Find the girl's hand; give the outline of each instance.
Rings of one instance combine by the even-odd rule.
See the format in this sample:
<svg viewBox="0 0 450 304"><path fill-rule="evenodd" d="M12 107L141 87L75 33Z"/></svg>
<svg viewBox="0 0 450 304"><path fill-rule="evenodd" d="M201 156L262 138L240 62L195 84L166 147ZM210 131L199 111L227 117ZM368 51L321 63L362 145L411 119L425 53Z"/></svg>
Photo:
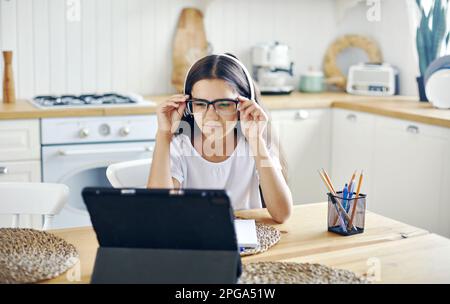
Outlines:
<svg viewBox="0 0 450 304"><path fill-rule="evenodd" d="M254 101L241 96L238 97L239 102L240 102L238 106L240 113L241 128L243 133L247 140L260 139L267 125L268 120L268 116L258 103Z"/></svg>
<svg viewBox="0 0 450 304"><path fill-rule="evenodd" d="M186 101L189 96L181 94L177 94L173 95L167 100L158 105L157 110L158 132L173 134L177 129L183 116L184 111L186 107Z"/></svg>

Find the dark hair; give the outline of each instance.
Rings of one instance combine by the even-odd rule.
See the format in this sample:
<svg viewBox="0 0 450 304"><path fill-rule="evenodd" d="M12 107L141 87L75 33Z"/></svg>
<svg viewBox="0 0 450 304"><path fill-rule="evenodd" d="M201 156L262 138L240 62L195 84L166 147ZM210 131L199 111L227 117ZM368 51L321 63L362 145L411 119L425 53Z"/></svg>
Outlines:
<svg viewBox="0 0 450 304"><path fill-rule="evenodd" d="M239 64L226 56L214 55L209 55L197 61L191 68L186 78L185 89L184 93L191 96L192 89L195 83L204 79L220 79L225 81L235 89L238 94L250 99L251 95L250 85L253 85L255 96L255 101L268 113L267 111L261 102L261 96L257 87L253 81L249 85L245 72ZM192 140L194 133L197 127L192 115L184 115L181 121L177 134L186 133L181 126L186 126L187 123L190 128L189 136ZM268 142L269 148L273 143L279 152L279 157L285 179L287 179L287 168L283 152L278 144L278 139L273 142ZM275 139L275 134L272 130L272 126L269 120L266 130L265 138L269 140ZM227 52L226 55L239 59L237 57Z"/></svg>

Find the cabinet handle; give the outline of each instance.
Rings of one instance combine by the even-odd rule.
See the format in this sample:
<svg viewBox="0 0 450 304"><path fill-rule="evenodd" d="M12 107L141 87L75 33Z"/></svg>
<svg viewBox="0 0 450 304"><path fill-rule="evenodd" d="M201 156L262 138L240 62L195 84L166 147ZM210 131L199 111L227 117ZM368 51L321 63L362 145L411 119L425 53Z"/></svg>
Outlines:
<svg viewBox="0 0 450 304"><path fill-rule="evenodd" d="M300 110L295 113L295 115L294 119L297 120L305 120L309 118L309 112L305 110Z"/></svg>
<svg viewBox="0 0 450 304"><path fill-rule="evenodd" d="M406 130L408 130L406 131L414 134L418 134L419 132L419 127L418 127L414 125L409 125Z"/></svg>
<svg viewBox="0 0 450 304"><path fill-rule="evenodd" d="M347 118L347 120L354 122L357 120L357 116L354 114L348 114L346 118Z"/></svg>
<svg viewBox="0 0 450 304"><path fill-rule="evenodd" d="M8 168L6 167L0 167L0 175L3 175L8 173Z"/></svg>

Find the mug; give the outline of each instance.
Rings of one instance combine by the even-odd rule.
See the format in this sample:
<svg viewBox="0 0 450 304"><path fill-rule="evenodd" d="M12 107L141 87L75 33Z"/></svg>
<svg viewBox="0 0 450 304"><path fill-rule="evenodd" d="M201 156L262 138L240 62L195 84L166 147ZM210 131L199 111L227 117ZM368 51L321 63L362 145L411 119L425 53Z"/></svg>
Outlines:
<svg viewBox="0 0 450 304"><path fill-rule="evenodd" d="M324 76L322 72L320 71L310 71L300 76L300 91L310 93L315 93L322 92L324 89Z"/></svg>

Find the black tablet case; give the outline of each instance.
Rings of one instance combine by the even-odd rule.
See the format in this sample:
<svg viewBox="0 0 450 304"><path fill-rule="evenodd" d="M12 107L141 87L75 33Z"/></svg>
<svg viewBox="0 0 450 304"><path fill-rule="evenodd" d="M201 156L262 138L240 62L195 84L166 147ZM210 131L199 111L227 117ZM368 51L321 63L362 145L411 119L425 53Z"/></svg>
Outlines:
<svg viewBox="0 0 450 304"><path fill-rule="evenodd" d="M82 195L87 207L100 246L98 250L91 283L236 283L241 271L241 262L233 223L234 217L228 196L224 190L202 190L136 189L89 188L83 190Z"/></svg>

